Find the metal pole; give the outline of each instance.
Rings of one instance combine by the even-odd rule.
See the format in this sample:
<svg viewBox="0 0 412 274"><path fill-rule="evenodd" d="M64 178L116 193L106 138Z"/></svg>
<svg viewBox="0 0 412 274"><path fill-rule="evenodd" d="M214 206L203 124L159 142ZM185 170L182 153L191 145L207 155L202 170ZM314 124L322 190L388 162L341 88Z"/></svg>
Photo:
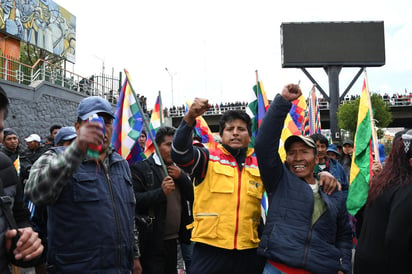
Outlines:
<svg viewBox="0 0 412 274"><path fill-rule="evenodd" d="M334 142L340 142L341 137L340 135L340 131L338 127L338 123L337 114L339 103L339 74L342 67L338 66L327 66L325 68L327 75L328 73L329 85L330 107L330 114L329 112L330 120L330 125L331 135Z"/></svg>
<svg viewBox="0 0 412 274"><path fill-rule="evenodd" d="M160 151L157 144L156 145L155 139L150 129L149 123L146 118L146 116L140 103L140 101L135 92L132 86L130 79L126 70L125 69L126 80L127 78L129 82L129 86L132 91L132 93L134 97L139 110L142 116L144 124L144 126L147 130L147 132L152 140L155 150L155 152L157 155L161 163L162 168L167 177L168 175L168 173L167 168L160 153Z"/></svg>
<svg viewBox="0 0 412 274"><path fill-rule="evenodd" d="M174 94L173 89L173 76L170 72L167 67L165 69L168 73L171 79L171 87L172 103L172 108L174 105L174 97L173 92Z"/></svg>

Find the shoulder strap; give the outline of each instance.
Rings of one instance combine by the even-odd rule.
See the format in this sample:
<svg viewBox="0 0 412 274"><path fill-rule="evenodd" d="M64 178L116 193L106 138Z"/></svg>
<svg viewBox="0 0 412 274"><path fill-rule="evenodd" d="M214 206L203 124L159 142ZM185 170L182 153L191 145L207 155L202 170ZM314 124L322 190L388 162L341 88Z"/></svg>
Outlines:
<svg viewBox="0 0 412 274"><path fill-rule="evenodd" d="M154 179L153 172L151 168L150 164L149 164L147 159L146 158L143 162L147 170L144 173L147 189L145 190L149 190L153 189L154 183Z"/></svg>
<svg viewBox="0 0 412 274"><path fill-rule="evenodd" d="M146 182L146 186L149 188L145 190L149 190L153 189L154 183L153 171L152 170L150 165L149 164L147 159L143 160L143 162L146 167L147 171L144 173ZM154 210L152 206L150 206L148 210L148 215L149 217L154 218L155 214L154 215Z"/></svg>
<svg viewBox="0 0 412 274"><path fill-rule="evenodd" d="M15 220L12 214L12 208L11 210L12 201L11 197L10 197L6 195L5 194L3 186L3 182L1 178L0 179L0 208L2 208L4 214L11 229L16 229L18 228Z"/></svg>
<svg viewBox="0 0 412 274"><path fill-rule="evenodd" d="M0 196L5 196L5 194L3 186L3 182L0 176Z"/></svg>

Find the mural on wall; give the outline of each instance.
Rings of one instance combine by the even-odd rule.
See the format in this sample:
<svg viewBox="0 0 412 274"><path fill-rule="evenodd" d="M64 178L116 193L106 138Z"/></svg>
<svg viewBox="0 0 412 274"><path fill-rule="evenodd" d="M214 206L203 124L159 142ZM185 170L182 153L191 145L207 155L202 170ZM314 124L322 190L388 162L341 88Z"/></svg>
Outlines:
<svg viewBox="0 0 412 274"><path fill-rule="evenodd" d="M50 0L0 0L0 30L6 33L24 41L46 50L56 55L61 56L70 62L75 63L76 29L76 17L60 6Z"/></svg>

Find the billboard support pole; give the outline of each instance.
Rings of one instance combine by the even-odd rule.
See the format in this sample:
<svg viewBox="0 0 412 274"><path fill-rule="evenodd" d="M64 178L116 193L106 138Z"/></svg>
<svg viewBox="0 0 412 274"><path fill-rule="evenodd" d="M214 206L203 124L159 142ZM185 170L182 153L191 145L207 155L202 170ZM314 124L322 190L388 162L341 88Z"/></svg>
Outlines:
<svg viewBox="0 0 412 274"><path fill-rule="evenodd" d="M338 127L338 122L337 115L338 107L340 102L339 97L339 75L342 68L341 66L326 66L325 70L328 76L329 84L330 109L329 113L330 121L330 127L332 139L337 142L341 141L340 131Z"/></svg>

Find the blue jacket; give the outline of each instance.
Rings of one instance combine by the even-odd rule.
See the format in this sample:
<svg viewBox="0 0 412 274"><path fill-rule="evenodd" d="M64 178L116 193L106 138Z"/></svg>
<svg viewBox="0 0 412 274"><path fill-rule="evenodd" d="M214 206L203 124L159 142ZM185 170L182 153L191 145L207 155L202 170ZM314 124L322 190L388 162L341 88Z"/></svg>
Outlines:
<svg viewBox="0 0 412 274"><path fill-rule="evenodd" d="M109 168L108 172L103 164L97 165L94 160L85 160L69 179L56 202L47 206L48 214L48 255L47 259L48 265L53 266L50 273L129 273L133 267L134 220L135 200L132 185L130 171L127 162L114 152L109 157ZM63 148L54 148L58 154Z"/></svg>
<svg viewBox="0 0 412 274"><path fill-rule="evenodd" d="M340 183L342 188L342 192L347 196L349 185L348 180L348 176L344 168L337 160L330 158L326 155L326 167L323 171L327 171L331 173L339 182Z"/></svg>
<svg viewBox="0 0 412 274"><path fill-rule="evenodd" d="M335 273L340 270L351 274L351 230L345 204L345 198L343 192L336 192L329 196L320 190L321 197L328 208L312 226L312 218L314 199L312 190L306 182L295 175L282 162L278 152L279 142L284 120L292 104L278 95L272 103L263 120L256 139L255 148L261 175L269 200L269 209L258 253L270 260L284 264L290 267L304 269L314 273Z"/></svg>

